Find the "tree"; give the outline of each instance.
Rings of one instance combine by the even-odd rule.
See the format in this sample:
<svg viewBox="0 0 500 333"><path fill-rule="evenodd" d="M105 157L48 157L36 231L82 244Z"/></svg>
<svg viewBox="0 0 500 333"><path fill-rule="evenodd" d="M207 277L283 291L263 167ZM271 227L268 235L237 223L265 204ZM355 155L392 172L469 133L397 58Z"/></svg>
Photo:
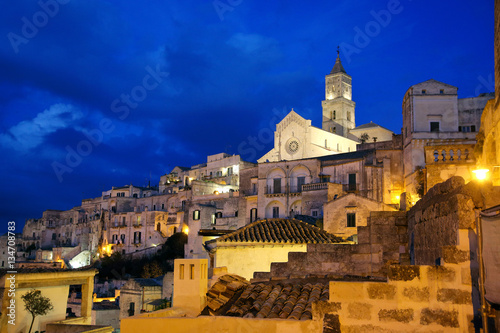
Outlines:
<svg viewBox="0 0 500 333"><path fill-rule="evenodd" d="M363 133L360 137L361 144L362 143L364 143L368 141L369 139L369 135L367 133Z"/></svg>
<svg viewBox="0 0 500 333"><path fill-rule="evenodd" d="M36 316L43 316L53 309L53 306L49 298L42 296L40 290L35 290L33 289L21 297L25 305L25 309L32 314L32 320L29 332L30 333Z"/></svg>

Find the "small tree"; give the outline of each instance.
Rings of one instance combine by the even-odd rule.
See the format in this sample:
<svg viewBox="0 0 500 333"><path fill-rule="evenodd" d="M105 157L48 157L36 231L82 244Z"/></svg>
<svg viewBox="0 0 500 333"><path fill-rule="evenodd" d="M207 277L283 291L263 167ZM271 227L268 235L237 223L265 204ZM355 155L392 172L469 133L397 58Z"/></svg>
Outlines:
<svg viewBox="0 0 500 333"><path fill-rule="evenodd" d="M360 137L361 144L362 143L364 143L368 141L370 137L369 136L367 133L363 133Z"/></svg>
<svg viewBox="0 0 500 333"><path fill-rule="evenodd" d="M25 305L25 309L32 314L32 320L29 332L30 333L36 316L43 316L53 309L53 306L49 298L42 296L40 290L35 290L33 289L21 297Z"/></svg>

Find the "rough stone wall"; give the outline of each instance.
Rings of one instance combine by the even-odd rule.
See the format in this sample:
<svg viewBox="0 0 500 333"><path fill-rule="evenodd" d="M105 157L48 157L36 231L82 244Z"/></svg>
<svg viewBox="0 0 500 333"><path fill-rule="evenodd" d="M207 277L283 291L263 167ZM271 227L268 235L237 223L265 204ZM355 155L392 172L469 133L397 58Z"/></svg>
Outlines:
<svg viewBox="0 0 500 333"><path fill-rule="evenodd" d="M329 302L318 302L313 307L313 319L327 321L337 321L338 332L401 332L403 327L405 332L469 332L474 331L474 317L473 294L467 257L455 256L450 253L446 258L444 266L405 266L393 265L388 268L388 282L330 282L330 297ZM325 330L322 332L334 332Z"/></svg>
<svg viewBox="0 0 500 333"><path fill-rule="evenodd" d="M475 238L476 217L480 209L493 206L500 202L500 188L487 183L470 182L466 186L462 177L453 177L445 182L435 185L408 213L408 233L410 241L410 253L413 264L430 265L438 263L443 256L443 246L459 246L459 230L464 230L464 234L467 239L462 239L463 244L468 246ZM476 253L476 248L470 248L472 252Z"/></svg>
<svg viewBox="0 0 500 333"><path fill-rule="evenodd" d="M399 262L401 254L405 254L408 248L405 212L371 212L367 227L358 227L358 244L308 244L307 252L290 252L288 256L288 262L280 263L271 263L271 272L254 272L254 279L265 279L281 277L304 277L308 275L360 275L385 276L387 263Z"/></svg>

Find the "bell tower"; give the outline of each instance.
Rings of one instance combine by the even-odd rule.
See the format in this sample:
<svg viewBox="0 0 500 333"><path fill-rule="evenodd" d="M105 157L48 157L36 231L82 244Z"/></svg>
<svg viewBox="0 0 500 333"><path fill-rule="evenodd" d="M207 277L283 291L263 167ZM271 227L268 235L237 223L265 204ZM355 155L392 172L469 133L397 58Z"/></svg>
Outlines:
<svg viewBox="0 0 500 333"><path fill-rule="evenodd" d="M352 101L352 78L347 74L342 65L339 54L339 47L337 47L337 56L335 64L329 75L325 75L325 100L322 101L323 118L322 129L342 136L347 137L349 130L355 127L355 102Z"/></svg>

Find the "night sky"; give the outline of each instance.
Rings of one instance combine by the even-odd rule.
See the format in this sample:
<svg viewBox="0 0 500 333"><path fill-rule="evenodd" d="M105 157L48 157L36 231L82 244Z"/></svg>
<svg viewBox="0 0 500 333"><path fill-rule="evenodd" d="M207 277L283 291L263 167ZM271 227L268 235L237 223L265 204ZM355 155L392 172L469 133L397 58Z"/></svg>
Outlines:
<svg viewBox="0 0 500 333"><path fill-rule="evenodd" d="M205 162L207 155L222 152L241 155L246 160L253 161L265 154L272 146L270 138L277 122L292 109L321 128L321 102L324 97L324 77L334 65L338 44L344 67L353 80L353 99L356 103L356 125L372 121L397 133L401 132L401 104L405 91L412 85L432 78L459 87L459 99L494 90L493 17L493 0L396 1L342 0L324 2L232 0L202 1L96 1L41 0L4 2L0 14L0 138L1 162L0 222L16 221L19 233L26 218L39 218L46 209L66 210L79 205L83 198L96 197L113 186L158 184L159 178L177 165L188 166Z"/></svg>

